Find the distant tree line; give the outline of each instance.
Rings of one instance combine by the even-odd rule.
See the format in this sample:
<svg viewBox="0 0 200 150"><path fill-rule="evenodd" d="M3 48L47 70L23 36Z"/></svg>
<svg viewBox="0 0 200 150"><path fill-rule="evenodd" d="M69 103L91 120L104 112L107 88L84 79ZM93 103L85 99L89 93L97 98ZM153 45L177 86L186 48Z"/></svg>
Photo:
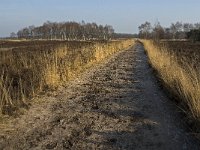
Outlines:
<svg viewBox="0 0 200 150"><path fill-rule="evenodd" d="M53 22L47 21L41 26L36 26L38 27L32 26L26 27L20 30L16 33L12 32L10 35L11 38L16 38L35 39L45 39L54 40L58 39L65 40L92 40L96 39L101 40L107 40L111 39L114 33L114 29L111 25L107 25L103 26L104 25L98 25L95 23L85 23L83 20L81 23L75 22Z"/></svg>
<svg viewBox="0 0 200 150"><path fill-rule="evenodd" d="M155 23L152 27L151 23L146 21L146 22L142 24L138 27L139 31L139 35L137 35L141 38L150 39L189 39L197 41L197 40L200 41L200 23L194 23L196 24L178 22L174 23L171 24L170 27L162 27L160 23L159 22Z"/></svg>
<svg viewBox="0 0 200 150"><path fill-rule="evenodd" d="M187 37L194 42L196 41L200 41L200 28L198 29L194 29L190 31L187 33Z"/></svg>

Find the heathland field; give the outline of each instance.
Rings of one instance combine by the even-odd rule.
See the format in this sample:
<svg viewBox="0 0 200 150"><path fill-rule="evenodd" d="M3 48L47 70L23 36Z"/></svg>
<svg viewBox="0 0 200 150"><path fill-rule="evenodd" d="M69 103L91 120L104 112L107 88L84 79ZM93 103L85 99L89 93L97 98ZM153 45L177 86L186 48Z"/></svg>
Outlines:
<svg viewBox="0 0 200 150"><path fill-rule="evenodd" d="M120 40L116 41L98 41L94 42L68 41L0 41L0 69L1 73L0 80L0 109L3 114L12 114L18 112L19 107L23 107L27 108L29 105L29 101L28 99L48 89L54 89L63 84L69 80L75 77L82 71L89 66L94 64L102 60L116 52L120 50L126 49L133 44L133 40Z"/></svg>
<svg viewBox="0 0 200 150"><path fill-rule="evenodd" d="M183 65L184 64L188 63L198 70L200 69L200 42L183 41L165 41L160 43L167 48L167 49L173 53L174 53L177 57L182 58L178 60L180 61L181 60Z"/></svg>
<svg viewBox="0 0 200 150"><path fill-rule="evenodd" d="M200 80L200 43L194 43L190 41L164 41L160 42L144 41L144 45L146 49L149 60L150 63L155 70L162 84L169 93L168 94L174 98L178 103L178 107L180 107L181 111L185 113L187 117L190 121L190 127L199 130L200 120Z"/></svg>
<svg viewBox="0 0 200 150"><path fill-rule="evenodd" d="M197 58L192 60L193 55L198 56L198 50L192 49L190 53L186 48L197 47L197 43L164 41L160 42L153 42L149 40L143 40L123 39L125 40L104 41L1 41L1 48L9 48L9 50L0 52L0 66L1 72L0 89L1 109L0 126L1 130L0 141L0 149L116 149L199 149L199 141L194 137L198 137L200 106L199 99L199 76L197 68Z"/></svg>

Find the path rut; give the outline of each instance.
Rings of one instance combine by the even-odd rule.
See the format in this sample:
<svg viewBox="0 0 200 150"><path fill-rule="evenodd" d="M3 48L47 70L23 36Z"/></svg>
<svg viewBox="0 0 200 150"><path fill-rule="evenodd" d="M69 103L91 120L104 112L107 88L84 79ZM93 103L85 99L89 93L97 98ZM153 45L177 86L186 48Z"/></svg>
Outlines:
<svg viewBox="0 0 200 150"><path fill-rule="evenodd" d="M0 142L0 149L56 149L60 150L65 149L76 149L80 150L99 149L106 150L110 149L117 150L131 150L135 149L144 150L148 149L185 150L190 149L194 150L199 149L199 144L185 129L184 125L181 121L179 111L176 107L159 88L157 84L151 68L149 67L143 46L138 42L134 47L116 54L104 62L93 67L78 78L70 82L64 87L53 93L49 93L48 96L43 97L43 102L36 104L29 110L28 114L23 115L13 123L16 131L12 136L2 136Z"/></svg>

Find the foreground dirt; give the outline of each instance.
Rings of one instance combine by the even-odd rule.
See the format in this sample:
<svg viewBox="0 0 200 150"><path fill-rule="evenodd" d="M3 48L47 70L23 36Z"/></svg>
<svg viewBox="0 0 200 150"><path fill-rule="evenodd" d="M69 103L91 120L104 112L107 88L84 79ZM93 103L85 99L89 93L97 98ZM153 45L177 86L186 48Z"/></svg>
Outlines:
<svg viewBox="0 0 200 150"><path fill-rule="evenodd" d="M41 99L30 109L28 113L24 115L12 122L14 134L5 135L1 135L0 144L0 149L52 149L62 150L63 149L78 149L82 150L93 149L103 149L107 150L111 149L115 150L120 149L124 149L128 150L137 149L143 150L144 149L190 149L194 150L199 149L199 144L185 129L177 109L174 105L159 88L154 77L151 69L148 65L146 57L142 45L138 43L135 47L117 54L103 63L92 68L78 78L56 92L50 93Z"/></svg>

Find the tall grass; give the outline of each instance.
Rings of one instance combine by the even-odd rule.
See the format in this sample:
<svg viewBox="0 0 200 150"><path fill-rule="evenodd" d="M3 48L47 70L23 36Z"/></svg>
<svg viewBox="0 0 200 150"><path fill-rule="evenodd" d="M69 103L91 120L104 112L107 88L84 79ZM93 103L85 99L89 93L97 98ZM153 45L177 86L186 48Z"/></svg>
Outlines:
<svg viewBox="0 0 200 150"><path fill-rule="evenodd" d="M51 45L34 45L22 47L15 48L11 51L0 51L0 72L1 70L0 79L0 110L3 114L7 114L11 115L16 112L19 108L24 107L28 107L31 97L33 97L37 94L43 91L50 89L54 89L60 85L65 84L68 80L72 79L82 70L87 66L98 62L107 57L120 50L126 49L134 43L133 40L119 40L121 41L99 42L69 42L55 43Z"/></svg>
<svg viewBox="0 0 200 150"><path fill-rule="evenodd" d="M184 59L184 56L180 56L175 55L172 51L168 50L168 48L164 46L160 46L159 44L149 40L144 40L143 43L149 58L149 61L152 66L157 72L160 78L164 85L169 91L172 94L178 98L186 107L182 108L187 114L190 118L192 117L198 124L200 121L200 73L195 68L194 69L192 64L193 64L191 59Z"/></svg>

